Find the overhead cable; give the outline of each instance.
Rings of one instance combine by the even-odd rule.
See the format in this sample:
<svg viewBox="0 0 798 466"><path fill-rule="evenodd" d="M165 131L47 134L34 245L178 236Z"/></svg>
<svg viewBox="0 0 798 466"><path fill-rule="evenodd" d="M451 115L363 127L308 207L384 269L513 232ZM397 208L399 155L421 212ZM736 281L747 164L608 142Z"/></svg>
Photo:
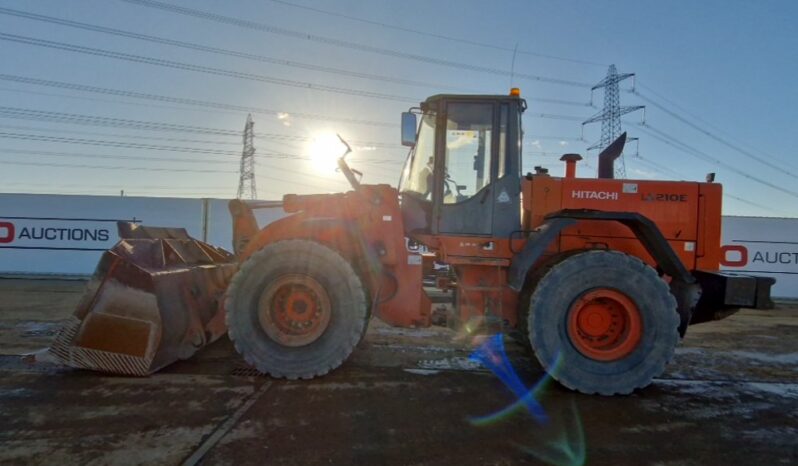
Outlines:
<svg viewBox="0 0 798 466"><path fill-rule="evenodd" d="M454 68L502 76L510 76L511 73L506 70L448 60L369 45L365 43L353 42L267 24L250 20L232 17L192 8L184 7L163 2L148 0L121 0L130 3L182 15L253 30L304 40L355 50ZM513 72L513 77L520 79L588 89L592 86L588 83L517 72Z"/></svg>

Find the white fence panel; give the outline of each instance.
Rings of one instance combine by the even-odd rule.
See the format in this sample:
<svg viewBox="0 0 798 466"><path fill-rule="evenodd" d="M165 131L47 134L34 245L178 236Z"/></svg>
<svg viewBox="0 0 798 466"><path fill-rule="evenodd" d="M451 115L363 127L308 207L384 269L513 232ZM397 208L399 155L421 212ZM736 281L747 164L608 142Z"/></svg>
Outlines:
<svg viewBox="0 0 798 466"><path fill-rule="evenodd" d="M103 251L111 247L118 241L117 221L128 221L151 226L185 228L191 236L232 251L232 223L226 199L201 199L133 197L14 194L0 194L0 273L7 275L91 275ZM256 220L262 226L286 215L279 206L255 210Z"/></svg>
<svg viewBox="0 0 798 466"><path fill-rule="evenodd" d="M177 227L185 227L191 235L202 235L202 199L48 195L3 194L0 198L0 271L9 274L37 274L84 275L92 273L102 252L115 244L118 239L116 221L129 221L150 225Z"/></svg>
<svg viewBox="0 0 798 466"><path fill-rule="evenodd" d="M772 277L776 279L776 283L772 290L773 297L794 299L798 298L798 219L788 218L742 217L723 217L723 235L724 255L721 268L728 271L741 272Z"/></svg>

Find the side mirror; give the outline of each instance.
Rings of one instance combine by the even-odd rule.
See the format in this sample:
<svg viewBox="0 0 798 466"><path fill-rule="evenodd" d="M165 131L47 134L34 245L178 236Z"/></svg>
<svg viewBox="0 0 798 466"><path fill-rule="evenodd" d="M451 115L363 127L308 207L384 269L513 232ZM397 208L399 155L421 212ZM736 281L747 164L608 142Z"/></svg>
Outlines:
<svg viewBox="0 0 798 466"><path fill-rule="evenodd" d="M402 145L412 147L415 145L415 141L417 128L417 119L415 114L410 112L403 112L401 118L401 141Z"/></svg>

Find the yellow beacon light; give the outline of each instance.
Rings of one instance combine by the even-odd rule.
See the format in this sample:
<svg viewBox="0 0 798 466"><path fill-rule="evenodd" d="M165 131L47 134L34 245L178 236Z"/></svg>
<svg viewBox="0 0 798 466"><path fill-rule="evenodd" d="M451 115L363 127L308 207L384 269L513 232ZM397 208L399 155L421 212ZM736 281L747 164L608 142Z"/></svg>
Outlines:
<svg viewBox="0 0 798 466"><path fill-rule="evenodd" d="M520 97L521 91L520 93L520 88L514 88L516 87L510 89L510 96Z"/></svg>

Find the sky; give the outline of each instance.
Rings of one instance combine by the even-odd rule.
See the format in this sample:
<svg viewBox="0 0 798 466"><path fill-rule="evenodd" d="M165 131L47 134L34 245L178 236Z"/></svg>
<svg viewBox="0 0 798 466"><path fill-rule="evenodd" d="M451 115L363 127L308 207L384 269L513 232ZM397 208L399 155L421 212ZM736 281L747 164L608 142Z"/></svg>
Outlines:
<svg viewBox="0 0 798 466"><path fill-rule="evenodd" d="M599 111L604 95L589 88L605 77L609 64L636 76L621 84L621 105L645 105L647 109L624 116L624 130L639 141L628 144L624 159L628 178L702 181L710 171L724 187L724 214L798 217L798 153L791 143L798 105L794 81L798 73L798 3L790 1L504 1L262 0L73 0L5 0L0 9L0 191L15 192L229 198L236 195L243 126L250 111L255 122L256 176L259 198L278 199L284 194L345 191L346 181L319 158L313 143L337 132L353 145L350 164L364 173L364 182L396 184L407 150L399 144L399 114L434 93L505 93L518 86L530 105L524 117L524 169L545 165L555 176L564 173L560 154L574 151L587 157L577 175L594 178L596 151L586 149L600 138L600 123L583 126L581 122ZM177 13L173 7L188 8L193 15Z"/></svg>

